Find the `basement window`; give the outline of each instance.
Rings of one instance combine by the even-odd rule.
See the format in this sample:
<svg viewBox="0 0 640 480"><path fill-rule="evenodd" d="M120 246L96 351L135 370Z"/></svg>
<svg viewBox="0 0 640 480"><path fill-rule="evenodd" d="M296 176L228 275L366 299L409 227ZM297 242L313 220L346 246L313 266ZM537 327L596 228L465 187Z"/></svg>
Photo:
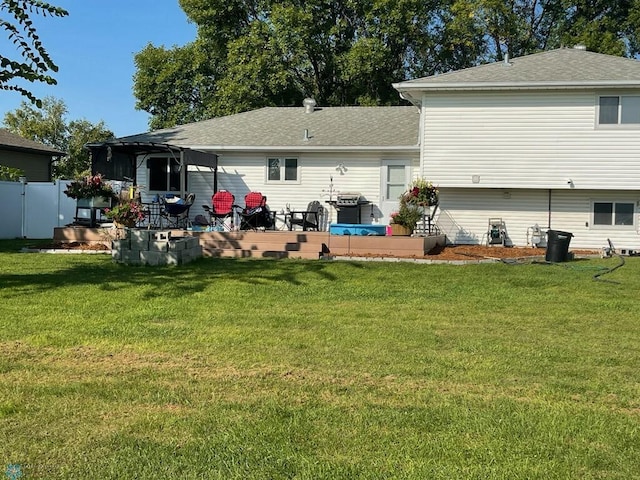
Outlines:
<svg viewBox="0 0 640 480"><path fill-rule="evenodd" d="M635 204L631 202L593 202L592 213L592 225L603 227L633 227L635 215Z"/></svg>

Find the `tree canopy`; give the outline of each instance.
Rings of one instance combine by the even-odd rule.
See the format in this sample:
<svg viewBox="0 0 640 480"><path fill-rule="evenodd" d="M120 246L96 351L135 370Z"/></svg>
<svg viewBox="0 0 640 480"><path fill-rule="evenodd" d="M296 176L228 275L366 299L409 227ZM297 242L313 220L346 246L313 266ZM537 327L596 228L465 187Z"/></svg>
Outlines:
<svg viewBox="0 0 640 480"><path fill-rule="evenodd" d="M68 112L65 103L52 97L45 97L42 101L42 109L35 108L31 103L23 102L15 111L6 113L4 119L4 124L8 130L25 138L39 142L64 152L68 152L67 156L62 159L53 166L53 177L58 178L77 178L89 172L91 168L90 153L83 147L87 143L97 141L103 141L113 138L114 134L101 122L94 124L84 119L67 121L66 117Z"/></svg>
<svg viewBox="0 0 640 480"><path fill-rule="evenodd" d="M149 44L135 56L134 92L138 108L152 114L150 127L161 128L265 106L298 106L306 96L314 97L320 105L397 105L402 101L392 87L393 82L444 72L502 59L504 55L519 56L543 50L582 43L591 50L609 54L632 56L639 52L640 0L573 0L304 0L180 0L181 7L198 28L197 38L187 45L168 48Z"/></svg>
<svg viewBox="0 0 640 480"><path fill-rule="evenodd" d="M68 11L39 0L0 0L0 28L7 33L9 41L16 46L19 59L12 59L0 53L0 89L17 91L38 106L42 105L41 100L35 97L29 90L14 83L18 79L22 79L32 82L42 82L53 85L57 82L48 72L57 72L58 68L48 54L38 35L30 14L58 16L62 17L68 15Z"/></svg>

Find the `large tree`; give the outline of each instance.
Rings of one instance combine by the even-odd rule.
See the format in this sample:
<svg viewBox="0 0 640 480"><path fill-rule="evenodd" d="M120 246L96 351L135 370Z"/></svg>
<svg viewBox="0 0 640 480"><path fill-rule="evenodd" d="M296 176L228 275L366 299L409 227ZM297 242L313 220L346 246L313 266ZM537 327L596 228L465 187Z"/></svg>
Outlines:
<svg viewBox="0 0 640 480"><path fill-rule="evenodd" d="M400 100L391 87L392 82L406 78L408 73L429 73L429 63L423 61L422 53L436 54L434 35L441 11L439 2L419 0L243 0L180 0L181 5L190 19L198 25L198 38L188 45L168 49L149 45L135 56L137 71L134 78L134 92L138 100L137 107L152 114L151 127L158 128L269 105L299 105L305 96L314 96L320 105L366 105L397 104Z"/></svg>
<svg viewBox="0 0 640 480"><path fill-rule="evenodd" d="M191 20L198 25L198 37L193 43L170 49L149 45L136 55L137 71L134 78L134 92L138 100L137 107L152 114L151 127L158 128L270 105L279 106L300 105L304 97L313 96L321 106L399 104L401 100L391 86L393 82L467 67L509 56L513 57L582 42L592 51L631 56L638 52L637 30L640 23L640 0L461 0L180 0L181 6Z"/></svg>
<svg viewBox="0 0 640 480"><path fill-rule="evenodd" d="M59 70L48 54L38 35L31 18L32 13L45 16L49 15L62 17L68 15L67 11L63 9L38 0L0 0L0 29L4 30L7 34L9 41L15 45L19 58L13 59L0 53L0 89L16 91L26 97L37 106L41 106L41 100L37 98L27 89L15 84L15 80L21 79L33 82L43 82L49 84L56 84L56 80L49 73Z"/></svg>
<svg viewBox="0 0 640 480"><path fill-rule="evenodd" d="M110 140L114 135L101 120L97 125L83 119L68 121L67 116L68 111L64 101L51 97L45 97L42 101L42 108L35 108L31 103L23 102L15 111L6 113L4 117L4 124L7 129L25 138L40 142L61 151L69 153L53 166L53 177L58 178L76 178L90 172L91 163L89 152L83 148L87 142Z"/></svg>
<svg viewBox="0 0 640 480"><path fill-rule="evenodd" d="M513 57L553 48L582 44L592 51L617 55L633 56L638 53L636 24L640 6L638 0L482 0L453 0L445 28L449 40L464 44L470 49L475 50L476 62L502 60L506 54Z"/></svg>

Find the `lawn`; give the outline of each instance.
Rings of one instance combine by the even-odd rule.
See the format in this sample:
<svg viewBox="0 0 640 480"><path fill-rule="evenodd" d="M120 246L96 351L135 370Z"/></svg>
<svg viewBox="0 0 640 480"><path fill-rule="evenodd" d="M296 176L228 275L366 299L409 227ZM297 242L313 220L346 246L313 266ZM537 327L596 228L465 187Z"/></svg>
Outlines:
<svg viewBox="0 0 640 480"><path fill-rule="evenodd" d="M156 268L116 265L106 255L56 255L16 253L22 242L0 240L0 475L45 479L354 479L640 479L640 258L628 258L623 266L595 280L593 276L619 264L619 258L584 260L559 265L529 264L431 265L404 263L203 259L185 266Z"/></svg>

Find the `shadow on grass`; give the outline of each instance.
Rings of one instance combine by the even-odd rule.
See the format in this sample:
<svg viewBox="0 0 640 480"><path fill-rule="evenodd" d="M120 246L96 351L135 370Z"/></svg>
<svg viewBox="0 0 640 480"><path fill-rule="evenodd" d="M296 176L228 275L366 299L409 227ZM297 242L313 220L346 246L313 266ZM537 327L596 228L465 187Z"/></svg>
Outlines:
<svg viewBox="0 0 640 480"><path fill-rule="evenodd" d="M28 261L20 267L11 268L11 263L1 258L5 253L17 253L22 248L34 243L21 240L2 241L0 243L0 261L6 265L0 271L0 287L11 291L10 296L26 295L35 289L53 289L72 286L95 285L111 294L117 290L143 287L148 291L147 298L166 297L178 297L203 291L219 280L231 280L242 283L256 285L284 282L293 285L302 285L313 277L331 281L337 280L335 274L329 271L330 263L314 260L292 260L213 258L205 257L185 265L156 267L115 264L108 255L54 254L24 253L38 258L31 269Z"/></svg>

